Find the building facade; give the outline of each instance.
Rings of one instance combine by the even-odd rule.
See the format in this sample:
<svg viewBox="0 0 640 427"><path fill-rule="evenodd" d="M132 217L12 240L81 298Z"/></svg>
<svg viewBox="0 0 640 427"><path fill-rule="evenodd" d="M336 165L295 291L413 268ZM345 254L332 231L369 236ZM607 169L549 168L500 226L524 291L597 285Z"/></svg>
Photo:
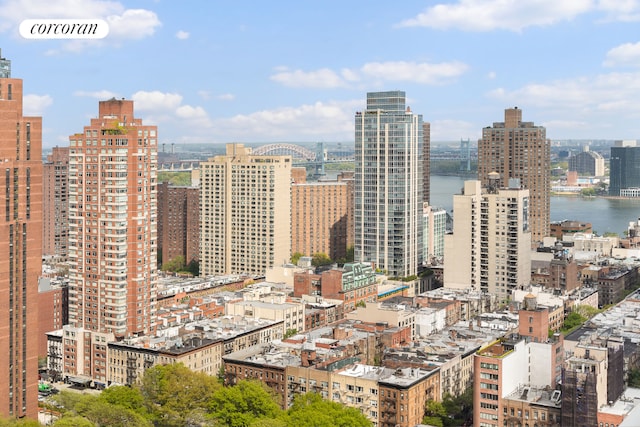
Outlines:
<svg viewBox="0 0 640 427"><path fill-rule="evenodd" d="M550 142L546 137L546 129L531 122L522 122L522 110L516 107L505 110L505 122L494 122L493 126L483 128L482 137L478 143L478 178L485 187L489 184L490 173L497 172L504 183L513 178L519 179L523 187L529 190L530 196L530 222L532 243L539 242L549 234L550 212Z"/></svg>
<svg viewBox="0 0 640 427"><path fill-rule="evenodd" d="M423 243L422 208L424 186L423 163L424 132L422 116L411 112L405 105L405 93L401 91L367 93L367 110L355 114L355 153L356 159L355 188L355 235L354 260L364 262L373 262L378 269L386 271L390 276L405 277L416 275L423 261Z"/></svg>
<svg viewBox="0 0 640 427"><path fill-rule="evenodd" d="M636 140L621 140L615 142L610 151L610 164L609 162L610 171L609 196L620 196L623 190L640 188L640 170L637 166L640 161L640 147Z"/></svg>
<svg viewBox="0 0 640 427"><path fill-rule="evenodd" d="M370 265L365 263L347 263L341 268L335 268L318 274L300 273L294 273L294 297L300 297L304 295L319 296L328 299L342 300L344 311L353 311L359 304L377 301L378 289L375 273Z"/></svg>
<svg viewBox="0 0 640 427"><path fill-rule="evenodd" d="M68 215L69 197L68 187L69 147L54 147L44 163L43 168L43 256L55 256L62 260L66 260L68 252L68 236L69 224Z"/></svg>
<svg viewBox="0 0 640 427"><path fill-rule="evenodd" d="M550 225L550 236L555 237L561 241L566 234L572 235L577 233L592 234L592 223L568 220L561 221L553 222Z"/></svg>
<svg viewBox="0 0 640 427"><path fill-rule="evenodd" d="M579 175L594 176L605 176L605 162L603 156L596 152L590 151L588 146L585 146L582 152L569 157L568 162L568 170L577 172Z"/></svg>
<svg viewBox="0 0 640 427"><path fill-rule="evenodd" d="M143 125L142 120L134 117L133 101L112 99L99 102L99 115L80 133L70 136L69 183L69 280L69 321L72 326L93 332L110 333L119 338L135 334L149 334L155 330L157 266L157 204L156 174L157 156L157 126Z"/></svg>
<svg viewBox="0 0 640 427"><path fill-rule="evenodd" d="M0 345L4 350L0 356L0 369L4 373L0 388L0 415L11 418L29 417L36 419L38 411L37 393L38 343L37 288L42 264L42 117L23 116L23 80L10 77L10 61L0 58L0 156L3 160L4 187L2 204L4 213L0 216L0 238L2 254L0 258L0 291L3 296L0 306Z"/></svg>
<svg viewBox="0 0 640 427"><path fill-rule="evenodd" d="M479 181L465 181L464 194L454 195L454 232L445 236L444 280L445 287L460 289L471 288L496 295L504 301L510 297L511 291L528 285L531 277L531 234L529 226L530 211L529 198L529 190L521 189L517 182L512 181L510 187L498 188L493 184L483 191Z"/></svg>
<svg viewBox="0 0 640 427"><path fill-rule="evenodd" d="M346 258L348 246L348 237L353 226L348 220L353 217L353 206L350 202L353 198L353 179L344 179L341 173L335 181L328 181L306 182L306 180L296 179L291 185L291 234L291 252L308 256L312 256L318 253L323 253L333 260L337 260Z"/></svg>
<svg viewBox="0 0 640 427"><path fill-rule="evenodd" d="M183 256L186 264L199 261L200 225L199 189L195 187L172 186L168 182L158 184L158 219L157 223L158 241L158 249L162 262L168 262L178 256Z"/></svg>
<svg viewBox="0 0 640 427"><path fill-rule="evenodd" d="M423 258L426 263L430 263L437 264L440 259L444 256L444 237L446 233L447 211L440 208L435 208L425 204L423 208L424 222L424 253Z"/></svg>
<svg viewBox="0 0 640 427"><path fill-rule="evenodd" d="M201 163L201 219L200 270L201 275L247 274L264 275L267 269L289 261L291 256L291 156L251 155L251 149L240 144L226 144L226 155L217 156Z"/></svg>

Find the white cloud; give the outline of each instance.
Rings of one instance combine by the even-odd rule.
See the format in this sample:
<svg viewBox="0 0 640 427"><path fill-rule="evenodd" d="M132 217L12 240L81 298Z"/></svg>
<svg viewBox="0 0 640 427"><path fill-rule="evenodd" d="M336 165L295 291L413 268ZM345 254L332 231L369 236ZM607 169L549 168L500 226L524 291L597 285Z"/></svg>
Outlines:
<svg viewBox="0 0 640 427"><path fill-rule="evenodd" d="M605 13L605 21L614 21L631 22L640 21L640 1L636 0L598 0L597 5L598 10Z"/></svg>
<svg viewBox="0 0 640 427"><path fill-rule="evenodd" d="M240 114L229 118L216 120L213 127L216 133L225 140L275 141L280 140L305 140L312 139L321 140L344 141L353 139L353 119L356 108L361 106L362 100L342 102L319 102L293 107L286 107L269 110L263 110L248 114Z"/></svg>
<svg viewBox="0 0 640 427"><path fill-rule="evenodd" d="M469 68L466 64L459 62L453 62L432 64L428 63L420 63L401 61L392 61L388 62L374 62L365 64L361 69L363 74L380 79L391 81L407 81L424 84L441 84L452 78L462 75Z"/></svg>
<svg viewBox="0 0 640 427"><path fill-rule="evenodd" d="M547 136L553 137L559 133L573 138L588 137L605 137L613 139L629 135L616 135L609 129L612 125L619 126L623 123L634 123L640 121L640 72L630 72L626 73L612 72L589 77L579 77L572 79L565 79L542 83L534 83L512 90L501 88L495 89L487 94L488 98L500 102L503 106L516 105L526 110L536 111L533 116L543 117L547 119Z"/></svg>
<svg viewBox="0 0 640 427"><path fill-rule="evenodd" d="M94 98L100 100L105 100L113 98L118 98L119 96L118 94L107 90L101 90L99 91L78 91L74 92L74 96L87 97Z"/></svg>
<svg viewBox="0 0 640 427"><path fill-rule="evenodd" d="M640 66L640 42L636 43L626 43L613 48L607 52L603 65L611 67L613 66L624 65Z"/></svg>
<svg viewBox="0 0 640 427"><path fill-rule="evenodd" d="M235 95L233 94L227 93L225 94L221 94L217 96L217 99L225 101L230 101L235 99Z"/></svg>
<svg viewBox="0 0 640 427"><path fill-rule="evenodd" d="M380 81L407 81L422 84L436 85L446 83L451 79L462 75L469 67L465 64L458 61L438 63L420 63L405 61L391 61L387 62L372 62L364 64L360 69L343 69L338 73L327 68L307 72L300 70L290 71L285 67L277 67L277 73L271 76L272 80L289 87L328 88L348 87L355 82L366 84L370 86Z"/></svg>
<svg viewBox="0 0 640 427"><path fill-rule="evenodd" d="M273 81L280 83L285 86L292 87L330 88L342 87L345 86L345 81L335 72L327 68L323 68L318 70L306 72L301 70L290 71L286 69L282 69L278 72L270 77Z"/></svg>
<svg viewBox="0 0 640 427"><path fill-rule="evenodd" d="M487 74L487 78L491 79L495 79L497 77L497 73L493 71L492 71Z"/></svg>
<svg viewBox="0 0 640 427"><path fill-rule="evenodd" d="M29 116L38 116L43 114L44 110L48 107L53 104L53 99L48 95L40 95L28 94L23 96L23 111L24 115Z"/></svg>
<svg viewBox="0 0 640 427"><path fill-rule="evenodd" d="M175 36L179 39L181 40L185 40L189 38L191 33L181 30L177 32Z"/></svg>
<svg viewBox="0 0 640 427"><path fill-rule="evenodd" d="M205 130L211 127L212 123L205 109L199 106L193 106L182 103L183 99L182 95L175 93L166 93L159 91L138 91L132 95L131 99L134 101L135 110L144 112L144 121L150 123L160 124L169 128L176 126L183 128L189 128L196 127Z"/></svg>
<svg viewBox="0 0 640 427"><path fill-rule="evenodd" d="M572 19L579 15L593 10L594 4L592 0L573 0L569 1L547 0L460 0L455 4L438 4L427 9L413 18L405 20L398 25L402 27L426 27L438 29L448 29L453 28L465 31L489 31L497 29L519 31L531 26L545 26Z"/></svg>
<svg viewBox="0 0 640 427"><path fill-rule="evenodd" d="M121 40L134 39L141 39L153 35L155 31L161 24L155 12L142 9L129 9L118 15L111 15L106 18L109 25L109 32L108 39L117 39Z"/></svg>
<svg viewBox="0 0 640 427"><path fill-rule="evenodd" d="M134 101L136 110L153 112L168 111L175 111L180 105L183 98L181 95L174 93L165 93L158 91L138 91L131 96Z"/></svg>
<svg viewBox="0 0 640 427"><path fill-rule="evenodd" d="M120 44L126 40L135 40L153 35L155 31L161 24L155 12L143 9L127 9L120 1L97 0L58 0L54 1L46 0L4 0L0 6L0 32L10 31L17 35L17 28L24 19L45 18L80 18L105 19L109 25L109 33L105 39L93 40L70 40L61 42L61 50L72 52L81 52L89 46L102 46L110 44ZM58 49L51 49L48 54L58 54Z"/></svg>

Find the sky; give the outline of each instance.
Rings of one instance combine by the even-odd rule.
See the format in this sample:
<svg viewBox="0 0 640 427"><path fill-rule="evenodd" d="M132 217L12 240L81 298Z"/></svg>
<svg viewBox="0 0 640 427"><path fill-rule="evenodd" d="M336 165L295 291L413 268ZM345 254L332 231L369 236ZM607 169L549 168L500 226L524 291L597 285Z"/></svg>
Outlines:
<svg viewBox="0 0 640 427"><path fill-rule="evenodd" d="M0 45L2 56L12 61L12 77L24 79L24 114L43 116L43 146L67 146L69 135L80 132L98 112L98 101L114 97L134 100L135 115L145 123L158 125L159 143L350 142L354 141L354 115L365 108L367 91L404 90L411 110L431 123L431 141L478 140L482 128L504 120L504 109L516 106L523 110L523 119L546 127L549 139L640 139L640 0L462 0L344 1L93 0L0 0ZM109 35L99 40L24 39L17 28L24 19L102 19L109 24Z"/></svg>

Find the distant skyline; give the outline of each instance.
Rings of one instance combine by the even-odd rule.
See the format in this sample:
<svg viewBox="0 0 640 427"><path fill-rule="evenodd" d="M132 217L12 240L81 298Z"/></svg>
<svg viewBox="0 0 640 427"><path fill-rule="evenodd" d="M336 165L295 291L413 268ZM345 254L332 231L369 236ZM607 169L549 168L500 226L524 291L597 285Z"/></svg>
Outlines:
<svg viewBox="0 0 640 427"><path fill-rule="evenodd" d="M177 2L169 0L108 1L94 0L0 0L1 55L12 61L12 77L24 79L24 113L43 116L43 146L68 145L68 137L95 116L95 102L113 97L135 100L135 115L158 127L160 144L296 141L333 143L354 141L354 112L363 110L367 91L401 90L407 93L407 105L431 124L432 141L458 141L462 138L477 142L483 128L503 119L504 109L517 106L523 110L523 119L546 127L549 139L640 139L640 0L485 0L373 2L265 2L237 1ZM24 40L17 31L21 21L41 18L105 19L109 24L110 34L103 40Z"/></svg>

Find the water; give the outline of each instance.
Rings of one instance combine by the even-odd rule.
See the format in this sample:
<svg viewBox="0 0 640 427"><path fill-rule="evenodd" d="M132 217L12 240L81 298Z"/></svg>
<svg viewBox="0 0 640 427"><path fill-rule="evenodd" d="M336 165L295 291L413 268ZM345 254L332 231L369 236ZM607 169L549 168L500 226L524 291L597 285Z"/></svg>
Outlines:
<svg viewBox="0 0 640 427"><path fill-rule="evenodd" d="M607 232L613 232L622 236L630 221L637 221L640 216L640 199L585 198L572 196L552 196L550 201L551 205L550 221L574 220L586 222L590 222L594 231L601 235ZM465 178L453 176L435 176L431 175L431 205L445 209L450 213L453 205L453 194L460 194Z"/></svg>

